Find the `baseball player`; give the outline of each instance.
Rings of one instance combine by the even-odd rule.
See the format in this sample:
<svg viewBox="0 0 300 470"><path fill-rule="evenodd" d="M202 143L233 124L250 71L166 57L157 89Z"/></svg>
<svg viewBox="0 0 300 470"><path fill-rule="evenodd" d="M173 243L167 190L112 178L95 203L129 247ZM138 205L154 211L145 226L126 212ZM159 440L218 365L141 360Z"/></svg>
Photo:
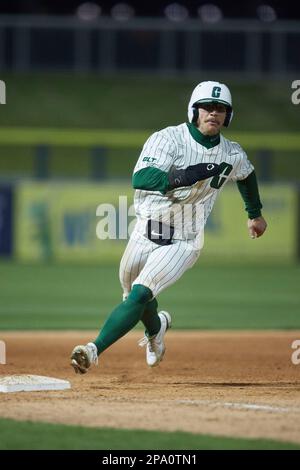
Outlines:
<svg viewBox="0 0 300 470"><path fill-rule="evenodd" d="M158 312L157 296L165 289L176 282L186 270L192 267L198 258L202 247L204 226L217 197L229 180L236 181L248 215L248 228L251 238L260 237L265 231L267 224L261 213L262 208L254 169L240 145L227 139L220 134L221 126L228 127L233 115L231 94L227 86L219 82L207 81L197 85L192 94L188 107L188 122L175 126L170 126L151 135L146 142L135 167L132 180L135 191L134 201L137 221L120 263L120 280L123 291L123 301L110 314L96 339L86 345L76 346L71 355L71 363L76 373L86 373L92 364L97 364L99 355L129 331L141 320L145 328L145 336L140 342L141 346L146 345L146 361L149 366L157 366L163 358L165 351L164 336L171 324L171 314L165 311Z"/></svg>

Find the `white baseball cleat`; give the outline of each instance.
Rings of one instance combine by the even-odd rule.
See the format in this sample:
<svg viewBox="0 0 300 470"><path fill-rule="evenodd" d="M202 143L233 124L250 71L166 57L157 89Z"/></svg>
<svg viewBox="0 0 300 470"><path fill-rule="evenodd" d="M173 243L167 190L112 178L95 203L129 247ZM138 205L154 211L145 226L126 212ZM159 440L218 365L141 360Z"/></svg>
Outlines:
<svg viewBox="0 0 300 470"><path fill-rule="evenodd" d="M158 313L161 321L161 327L159 332L155 336L149 337L146 335L140 340L138 344L142 347L146 345L146 362L150 367L154 367L158 365L162 360L166 349L164 342L164 336L166 332L171 326L171 316L167 311L162 311Z"/></svg>
<svg viewBox="0 0 300 470"><path fill-rule="evenodd" d="M90 342L86 345L79 345L74 348L71 355L71 365L74 369L76 373L85 374L88 370L92 364L98 365L98 359L97 348L95 344Z"/></svg>

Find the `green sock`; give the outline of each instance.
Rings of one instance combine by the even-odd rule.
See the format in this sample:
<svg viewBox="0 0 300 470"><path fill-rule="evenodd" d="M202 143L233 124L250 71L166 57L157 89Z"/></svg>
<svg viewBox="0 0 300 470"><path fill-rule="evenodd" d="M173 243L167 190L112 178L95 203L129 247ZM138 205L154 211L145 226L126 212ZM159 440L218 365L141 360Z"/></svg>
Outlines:
<svg viewBox="0 0 300 470"><path fill-rule="evenodd" d="M145 306L152 297L152 293L150 289L141 285L134 285L127 299L120 304L115 308L107 319L97 338L95 339L94 343L96 346L99 354L102 352L133 328L139 321L145 309Z"/></svg>
<svg viewBox="0 0 300 470"><path fill-rule="evenodd" d="M158 303L156 299L155 298L153 299L147 303L143 313L141 317L141 321L142 321L145 327L147 336L152 336L156 335L159 331L161 327L161 322L157 311Z"/></svg>

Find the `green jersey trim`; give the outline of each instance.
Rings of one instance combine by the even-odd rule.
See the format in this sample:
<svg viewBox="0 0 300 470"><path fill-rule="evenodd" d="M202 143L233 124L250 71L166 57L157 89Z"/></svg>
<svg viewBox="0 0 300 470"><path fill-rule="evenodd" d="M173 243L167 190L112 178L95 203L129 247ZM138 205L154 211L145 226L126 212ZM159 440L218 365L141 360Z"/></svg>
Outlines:
<svg viewBox="0 0 300 470"><path fill-rule="evenodd" d="M203 135L195 125L191 123L186 123L190 133L194 140L208 149L212 148L220 144L220 134L215 135L213 136L209 136Z"/></svg>

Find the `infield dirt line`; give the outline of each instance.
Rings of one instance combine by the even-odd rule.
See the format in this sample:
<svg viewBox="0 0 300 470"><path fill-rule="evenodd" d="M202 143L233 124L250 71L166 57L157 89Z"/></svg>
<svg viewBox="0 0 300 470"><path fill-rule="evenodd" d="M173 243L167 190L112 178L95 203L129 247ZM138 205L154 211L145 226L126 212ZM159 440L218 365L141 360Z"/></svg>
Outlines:
<svg viewBox="0 0 300 470"><path fill-rule="evenodd" d="M170 405L188 405L199 407L203 406L213 408L223 408L241 410L249 410L266 412L277 413L300 413L300 407L295 407L277 406L265 404L236 402L229 402L209 400L176 399L175 400L153 399L146 399L130 398L130 403L149 404L154 404L156 403ZM129 400L125 398L106 398L104 401L112 403L128 403Z"/></svg>
<svg viewBox="0 0 300 470"><path fill-rule="evenodd" d="M300 408L284 407L268 405L264 405L253 403L231 402L219 402L207 400L177 400L174 402L179 404L196 405L203 405L213 407L228 408L232 408L241 410L246 409L244 410L265 411L269 411L275 413L290 413L288 412L300 413Z"/></svg>

